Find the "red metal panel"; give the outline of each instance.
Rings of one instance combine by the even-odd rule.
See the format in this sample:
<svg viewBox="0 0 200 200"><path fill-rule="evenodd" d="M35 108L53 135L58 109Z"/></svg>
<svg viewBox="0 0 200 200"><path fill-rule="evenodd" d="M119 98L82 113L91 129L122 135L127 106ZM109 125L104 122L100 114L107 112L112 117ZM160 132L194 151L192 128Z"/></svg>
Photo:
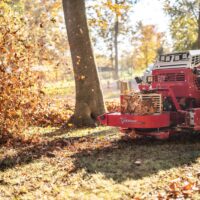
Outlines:
<svg viewBox="0 0 200 200"><path fill-rule="evenodd" d="M194 129L196 130L200 130L200 108L196 108L195 110L194 108Z"/></svg>
<svg viewBox="0 0 200 200"><path fill-rule="evenodd" d="M99 119L101 123L106 125L111 126L126 128L159 128L166 127L170 126L170 114L168 113L157 114L149 115L143 115L143 116L127 114L115 113L109 113L102 116Z"/></svg>
<svg viewBox="0 0 200 200"><path fill-rule="evenodd" d="M185 68L174 68L172 69L157 69L152 71L153 79L152 85L152 89L157 89L172 88L176 97L184 97L188 98L189 97L199 99L200 93L200 88L197 83L196 78L197 80L197 75L194 74L192 70L193 69ZM171 76L174 74L174 77ZM164 96L166 95L164 94L163 94Z"/></svg>

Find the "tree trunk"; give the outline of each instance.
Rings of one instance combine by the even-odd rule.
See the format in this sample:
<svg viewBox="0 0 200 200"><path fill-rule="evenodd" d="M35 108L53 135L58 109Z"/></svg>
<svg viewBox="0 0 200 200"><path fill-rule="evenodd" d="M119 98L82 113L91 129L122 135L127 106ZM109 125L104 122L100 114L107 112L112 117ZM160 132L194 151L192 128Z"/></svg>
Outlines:
<svg viewBox="0 0 200 200"><path fill-rule="evenodd" d="M115 28L114 26L115 34L114 40L115 56L115 64L114 75L114 79L117 80L119 79L118 68L118 41L119 25L119 21L118 16L116 13ZM119 1L115 0L115 3L118 4L118 2Z"/></svg>
<svg viewBox="0 0 200 200"><path fill-rule="evenodd" d="M66 26L67 28L68 39L70 47L73 66L75 80L76 92L76 98L75 111L73 116L69 121L78 127L87 126L94 126L96 121L97 116L102 115L105 111L105 107L103 99L102 91L100 85L98 74L94 57L88 30L85 8L85 0L63 0L63 6Z"/></svg>
<svg viewBox="0 0 200 200"><path fill-rule="evenodd" d="M111 54L110 59L112 71L111 74L112 78L115 79L114 76L115 78L115 67L114 62L115 64L114 57L114 53L113 38L113 33L111 33L111 42L110 46L111 50Z"/></svg>

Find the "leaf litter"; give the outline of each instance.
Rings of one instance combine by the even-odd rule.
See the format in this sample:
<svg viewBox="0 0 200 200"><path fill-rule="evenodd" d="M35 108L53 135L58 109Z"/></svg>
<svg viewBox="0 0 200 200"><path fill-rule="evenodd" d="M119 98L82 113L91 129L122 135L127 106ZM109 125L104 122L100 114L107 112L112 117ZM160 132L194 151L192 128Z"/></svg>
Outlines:
<svg viewBox="0 0 200 200"><path fill-rule="evenodd" d="M70 130L72 131L63 130L59 132L54 128L46 127L48 128L41 128L38 134L42 138L39 142L14 146L4 146L0 151L0 195L1 199L62 199L198 199L200 188L199 170L200 160L199 158L200 152L199 142L195 139L179 141L175 140L165 142L153 141L147 139L131 141L122 141L119 130L101 127L94 129ZM51 135L51 131L58 134Z"/></svg>

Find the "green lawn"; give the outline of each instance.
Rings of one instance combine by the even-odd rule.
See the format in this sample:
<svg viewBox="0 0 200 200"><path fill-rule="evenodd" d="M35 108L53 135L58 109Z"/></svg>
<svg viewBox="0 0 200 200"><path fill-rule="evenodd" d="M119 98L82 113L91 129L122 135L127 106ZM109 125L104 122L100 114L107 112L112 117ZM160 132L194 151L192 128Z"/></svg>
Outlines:
<svg viewBox="0 0 200 200"><path fill-rule="evenodd" d="M74 81L68 81L70 82L63 81L59 81L61 82L51 83L46 83L43 88L44 93L51 98L57 98L66 99L67 97L72 98L76 97L75 96L75 85ZM117 91L117 88L107 88L107 82L105 81L101 81L102 86L103 90L104 98L106 99L119 98L120 93L118 89Z"/></svg>
<svg viewBox="0 0 200 200"><path fill-rule="evenodd" d="M51 83L46 83L43 88L44 93L52 97L53 96L59 96L70 95L74 96L75 92L74 93L75 89L74 81L67 81L69 82L63 81L59 81L61 82Z"/></svg>
<svg viewBox="0 0 200 200"><path fill-rule="evenodd" d="M156 199L159 193L165 196L168 191L172 180L179 178L193 182L199 182L198 176L200 168L200 136L189 136L179 137L166 141L160 141L149 139L142 139L126 141L122 140L117 129L101 127L94 129L87 129L66 131L50 128L34 128L30 131L37 131L41 136L41 140L31 144L18 144L14 147L6 146L0 148L0 199L85 199ZM193 199L200 199L199 190L188 195Z"/></svg>

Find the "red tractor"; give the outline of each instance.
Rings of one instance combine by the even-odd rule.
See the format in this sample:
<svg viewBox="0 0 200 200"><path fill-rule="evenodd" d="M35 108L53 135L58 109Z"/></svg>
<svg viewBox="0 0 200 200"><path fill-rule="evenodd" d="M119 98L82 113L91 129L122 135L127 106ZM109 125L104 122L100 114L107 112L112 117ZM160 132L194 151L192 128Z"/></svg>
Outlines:
<svg viewBox="0 0 200 200"><path fill-rule="evenodd" d="M128 133L133 132L138 135L151 136L162 139L167 138L173 133L187 131L200 131L200 50L193 50L185 52L172 53L159 56L153 68L151 76L147 76L145 81L137 77L136 79L140 92L138 93L138 98L140 98L141 102L150 101L154 103L154 113L142 114L126 112L121 108L121 112L107 113L99 116L99 121L104 125L116 127L120 127L123 132ZM125 98L127 98L127 94L121 94L121 106Z"/></svg>

